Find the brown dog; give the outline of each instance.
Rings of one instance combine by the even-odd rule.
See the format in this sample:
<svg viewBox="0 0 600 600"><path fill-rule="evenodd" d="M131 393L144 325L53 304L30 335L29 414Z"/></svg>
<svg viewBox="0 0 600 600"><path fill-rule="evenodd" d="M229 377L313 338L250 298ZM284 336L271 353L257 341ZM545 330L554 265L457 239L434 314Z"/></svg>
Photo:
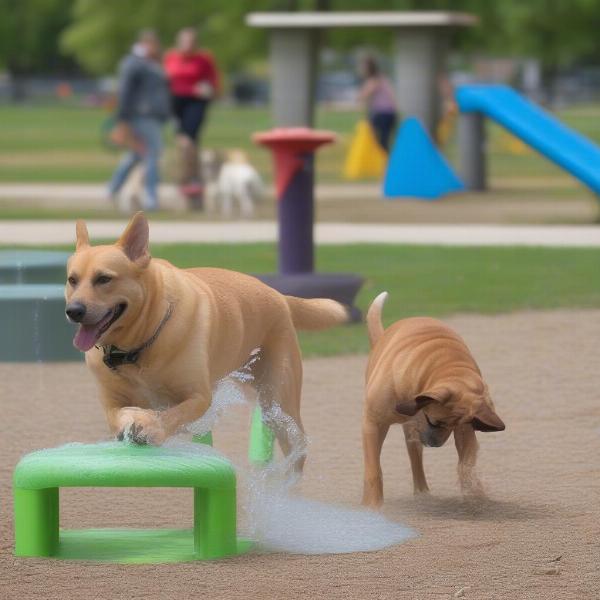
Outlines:
<svg viewBox="0 0 600 600"><path fill-rule="evenodd" d="M388 293L382 293L373 302L367 314L368 332L372 348L366 374L366 393L363 420L364 478L363 504L374 507L380 506L383 501L383 485L380 456L384 440L391 424L402 422L411 466L415 494L429 491L423 468L423 445L437 447L442 446L453 432L459 459L458 472L463 493L482 493L481 485L473 472L478 448L475 431L501 431L506 427L496 413L480 371L464 341L451 329L440 321L430 318L410 318L401 320L384 330L380 316Z"/></svg>
<svg viewBox="0 0 600 600"><path fill-rule="evenodd" d="M149 230L146 218L139 212L132 219L116 245L90 246L86 224L78 221L76 252L69 260L66 290L66 315L80 326L73 344L86 354L86 362L97 378L109 426L113 433L139 443L161 444L166 438L201 417L210 406L214 384L243 365L254 350L260 348L259 358L254 365L255 384L260 388L260 403L266 407L276 404L301 427L300 406L302 363L295 329L320 329L346 322L347 310L335 301L326 299L306 300L282 295L252 276L215 268L180 269L163 260L151 259L148 248ZM283 429L275 432L284 453L290 452L289 432Z"/></svg>

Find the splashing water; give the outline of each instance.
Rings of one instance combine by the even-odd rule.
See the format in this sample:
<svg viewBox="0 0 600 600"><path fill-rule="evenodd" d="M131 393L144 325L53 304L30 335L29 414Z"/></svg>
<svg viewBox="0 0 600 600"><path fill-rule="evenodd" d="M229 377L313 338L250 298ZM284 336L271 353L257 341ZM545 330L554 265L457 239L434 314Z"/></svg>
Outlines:
<svg viewBox="0 0 600 600"><path fill-rule="evenodd" d="M375 511L338 506L306 498L294 493L293 489L300 477L293 466L307 455L308 439L292 418L277 404L263 407L263 420L274 432L283 430L291 446L290 454L263 466L235 464L242 507L247 522L242 534L256 542L259 549L304 554L345 553L377 550L406 541L416 535L414 531L400 524L391 522ZM195 434L202 434L212 430L217 422L230 407L248 404L248 400L235 381L246 382L252 381L251 366L259 358L256 352L247 364L217 385L209 412L187 428ZM177 443L183 451L206 452L205 447L192 443L184 444L171 440L169 444Z"/></svg>

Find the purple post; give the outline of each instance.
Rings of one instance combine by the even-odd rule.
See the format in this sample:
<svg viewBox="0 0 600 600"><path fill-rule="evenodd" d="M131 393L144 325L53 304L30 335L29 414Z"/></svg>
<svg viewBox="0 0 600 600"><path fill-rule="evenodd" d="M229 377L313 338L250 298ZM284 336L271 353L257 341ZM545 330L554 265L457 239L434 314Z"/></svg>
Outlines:
<svg viewBox="0 0 600 600"><path fill-rule="evenodd" d="M277 128L268 132L256 134L253 139L258 143L269 147L273 153L278 206L279 239L278 244L278 275L259 275L261 280L285 294L308 298L326 297L335 299L352 308L353 318L360 319L360 312L353 305L354 299L362 283L362 277L350 274L314 273L314 248L313 233L314 211L314 153L319 146L335 141L335 134L325 131L317 131L306 128Z"/></svg>
<svg viewBox="0 0 600 600"><path fill-rule="evenodd" d="M314 182L314 158L312 154L305 154L301 158L304 164L295 174L279 200L278 212L279 232L279 242L278 269L280 273L285 274L305 273L314 271L313 225L314 219L314 200L313 196Z"/></svg>
<svg viewBox="0 0 600 600"><path fill-rule="evenodd" d="M319 146L333 142L336 136L331 132L313 130L306 128L279 128L253 136L255 141L272 149L275 164L278 205L279 237L279 273L286 274L311 273L314 269L313 228L314 214L314 153Z"/></svg>

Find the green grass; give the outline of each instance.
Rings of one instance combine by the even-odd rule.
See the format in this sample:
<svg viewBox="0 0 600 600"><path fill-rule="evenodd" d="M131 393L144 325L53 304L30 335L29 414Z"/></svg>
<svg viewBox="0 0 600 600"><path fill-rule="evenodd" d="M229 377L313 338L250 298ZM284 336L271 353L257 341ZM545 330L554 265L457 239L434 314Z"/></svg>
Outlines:
<svg viewBox="0 0 600 600"><path fill-rule="evenodd" d="M106 150L100 143L102 122L109 116L105 109L59 104L50 106L0 106L0 182L102 182L108 178L117 161L117 155ZM206 147L223 149L242 148L249 152L254 163L264 175L270 176L271 168L270 158L266 150L257 148L251 141L251 134L271 127L268 108L245 108L216 105L210 112L203 142ZM339 111L323 108L317 111L316 127L334 130L339 136L338 143L320 150L317 165L319 180L326 182L339 181L342 167L355 124L360 117L359 111ZM560 173L559 169L535 153L524 156L510 155L502 143L503 135L499 127L490 124L490 170L493 177L514 176L543 176ZM558 117L600 144L599 107L592 106L583 110L576 108L559 111ZM173 176L172 133L168 133L168 150L164 170L166 180ZM454 157L455 147L451 143L447 150L450 157Z"/></svg>
<svg viewBox="0 0 600 600"><path fill-rule="evenodd" d="M100 108L55 105L51 106L0 106L0 182L105 182L116 165L118 154L103 147L101 143L101 128L109 113ZM204 147L222 149L241 148L251 154L253 162L264 175L270 176L271 160L268 151L257 147L251 140L252 133L271 128L269 112L267 108L241 108L218 105L211 109L203 137ZM340 143L323 149L320 154L319 175L324 181L338 181L350 135L359 116L358 112L318 110L316 127L335 130L340 136ZM167 127L167 152L164 171L166 180L173 176L173 133L171 127Z"/></svg>
<svg viewBox="0 0 600 600"><path fill-rule="evenodd" d="M365 283L358 297L358 306L364 311L377 293L387 290L390 294L385 310L386 324L403 317L418 315L442 316L458 313L475 313L492 314L527 309L548 309L562 307L600 308L600 280L598 273L600 249L529 248L525 247L435 247L362 245L322 246L316 251L319 271L355 272L364 275ZM153 256L165 258L180 267L210 265L252 273L272 272L275 268L275 249L271 244L207 245L190 244L158 245L152 247ZM322 332L302 333L300 337L305 356L320 356L366 352L368 347L364 325L351 325Z"/></svg>

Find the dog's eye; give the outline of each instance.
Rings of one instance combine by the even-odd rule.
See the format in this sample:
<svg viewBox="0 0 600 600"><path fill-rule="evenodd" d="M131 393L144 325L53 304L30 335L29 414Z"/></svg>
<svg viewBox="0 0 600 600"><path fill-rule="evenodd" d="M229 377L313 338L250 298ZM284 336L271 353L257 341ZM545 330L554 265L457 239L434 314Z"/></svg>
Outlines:
<svg viewBox="0 0 600 600"><path fill-rule="evenodd" d="M432 428L436 429L443 428L444 426L444 424L440 422L433 422L425 412L425 418L427 422Z"/></svg>
<svg viewBox="0 0 600 600"><path fill-rule="evenodd" d="M71 276L69 277L68 278L68 283L73 287L77 285L77 280L75 277Z"/></svg>
<svg viewBox="0 0 600 600"><path fill-rule="evenodd" d="M109 283L112 279L110 276L106 275L101 275L96 278L95 283L96 284L101 285Z"/></svg>

